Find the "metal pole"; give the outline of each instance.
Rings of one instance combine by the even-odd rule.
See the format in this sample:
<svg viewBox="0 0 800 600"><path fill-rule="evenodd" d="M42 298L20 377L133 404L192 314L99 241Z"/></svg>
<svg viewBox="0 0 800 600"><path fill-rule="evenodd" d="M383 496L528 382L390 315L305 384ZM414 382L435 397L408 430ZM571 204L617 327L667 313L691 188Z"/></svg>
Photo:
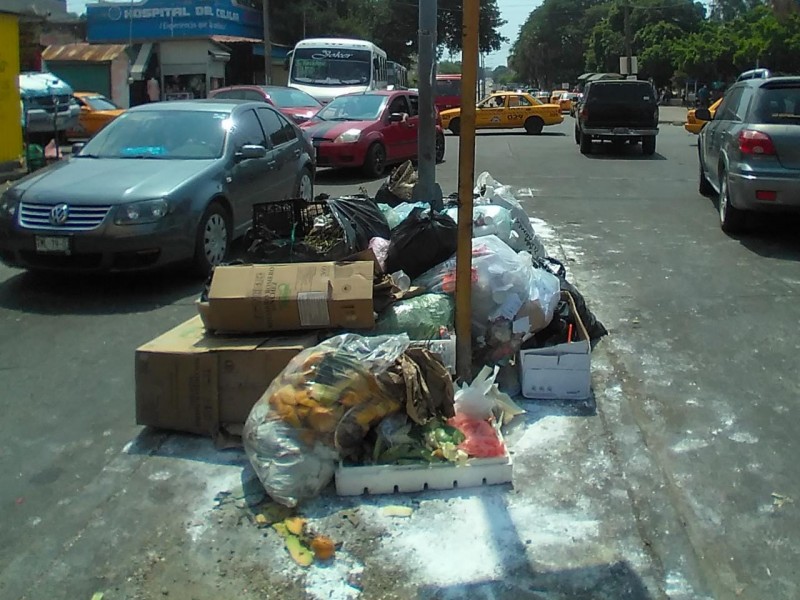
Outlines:
<svg viewBox="0 0 800 600"><path fill-rule="evenodd" d="M264 38L264 48L265 84L270 85L272 82L272 50L270 30L269 7L269 0L262 0L262 9Z"/></svg>
<svg viewBox="0 0 800 600"><path fill-rule="evenodd" d="M434 97L435 73L436 73L435 54L437 43L437 0L424 0L419 3L419 36L418 70L419 110L418 156L418 181L411 195L415 200L429 202L434 209L439 210L443 209L441 189L436 185L436 117Z"/></svg>
<svg viewBox="0 0 800 600"><path fill-rule="evenodd" d="M459 199L456 293L457 373L461 380L471 381L472 361L471 326L472 307L471 296L473 195L475 162L475 137L477 69L478 63L480 0L463 0L462 48L462 76L460 126L458 195Z"/></svg>
<svg viewBox="0 0 800 600"><path fill-rule="evenodd" d="M625 41L626 63L626 75L632 75L632 56L631 41L630 18L630 7L629 0L625 0L624 11L624 35Z"/></svg>

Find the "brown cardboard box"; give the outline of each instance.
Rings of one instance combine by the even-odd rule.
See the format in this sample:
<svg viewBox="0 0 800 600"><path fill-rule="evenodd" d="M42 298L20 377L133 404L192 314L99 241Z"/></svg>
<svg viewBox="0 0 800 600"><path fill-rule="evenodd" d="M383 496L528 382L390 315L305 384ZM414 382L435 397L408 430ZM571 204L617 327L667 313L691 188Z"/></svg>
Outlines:
<svg viewBox="0 0 800 600"><path fill-rule="evenodd" d="M215 269L208 296L208 302L199 304L199 310L206 327L212 331L241 332L250 333L329 328L370 329L374 327L373 286L374 263L366 261L343 263L324 262L320 263L268 264L225 266Z"/></svg>
<svg viewBox="0 0 800 600"><path fill-rule="evenodd" d="M136 380L136 418L138 424L217 437L223 431L233 431L233 427L244 423L252 407L273 380L299 352L316 344L316 335L214 337L207 335L200 317L195 317L137 349L135 370Z"/></svg>

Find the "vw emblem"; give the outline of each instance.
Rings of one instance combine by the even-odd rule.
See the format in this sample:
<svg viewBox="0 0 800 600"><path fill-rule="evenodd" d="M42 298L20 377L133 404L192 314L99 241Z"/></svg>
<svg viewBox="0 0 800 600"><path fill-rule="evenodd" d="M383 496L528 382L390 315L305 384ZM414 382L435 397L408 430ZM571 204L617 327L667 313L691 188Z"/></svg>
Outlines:
<svg viewBox="0 0 800 600"><path fill-rule="evenodd" d="M69 214L69 208L67 204L60 204L53 207L50 211L49 220L52 225L61 225L65 224L68 218Z"/></svg>

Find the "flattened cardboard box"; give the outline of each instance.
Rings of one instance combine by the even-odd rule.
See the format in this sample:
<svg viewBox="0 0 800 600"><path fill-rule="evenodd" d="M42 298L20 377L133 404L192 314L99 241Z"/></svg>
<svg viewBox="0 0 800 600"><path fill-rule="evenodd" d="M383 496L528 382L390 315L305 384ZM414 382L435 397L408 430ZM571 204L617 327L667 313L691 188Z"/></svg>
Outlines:
<svg viewBox="0 0 800 600"><path fill-rule="evenodd" d="M217 437L221 431L234 432L246 419L252 407L273 380L299 352L317 344L317 335L212 337L207 334L198 315L137 349L135 370L136 380L136 418L138 424Z"/></svg>
<svg viewBox="0 0 800 600"><path fill-rule="evenodd" d="M198 308L207 328L212 331L254 333L337 327L352 329L372 329L375 323L373 308L373 284L374 262L358 261L346 263L307 263L222 266L215 269L206 303L201 303Z"/></svg>

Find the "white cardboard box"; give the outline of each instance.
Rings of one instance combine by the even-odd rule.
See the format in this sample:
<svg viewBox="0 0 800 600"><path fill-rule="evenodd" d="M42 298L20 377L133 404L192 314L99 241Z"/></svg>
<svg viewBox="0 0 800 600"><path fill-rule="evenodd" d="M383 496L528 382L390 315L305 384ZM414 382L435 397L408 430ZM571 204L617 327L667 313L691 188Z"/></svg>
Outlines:
<svg viewBox="0 0 800 600"><path fill-rule="evenodd" d="M562 295L569 303L577 324L576 341L543 348L521 350L519 354L519 364L522 396L531 399L556 399L585 400L591 396L591 349L588 333L577 312L574 301L569 293L562 291Z"/></svg>

